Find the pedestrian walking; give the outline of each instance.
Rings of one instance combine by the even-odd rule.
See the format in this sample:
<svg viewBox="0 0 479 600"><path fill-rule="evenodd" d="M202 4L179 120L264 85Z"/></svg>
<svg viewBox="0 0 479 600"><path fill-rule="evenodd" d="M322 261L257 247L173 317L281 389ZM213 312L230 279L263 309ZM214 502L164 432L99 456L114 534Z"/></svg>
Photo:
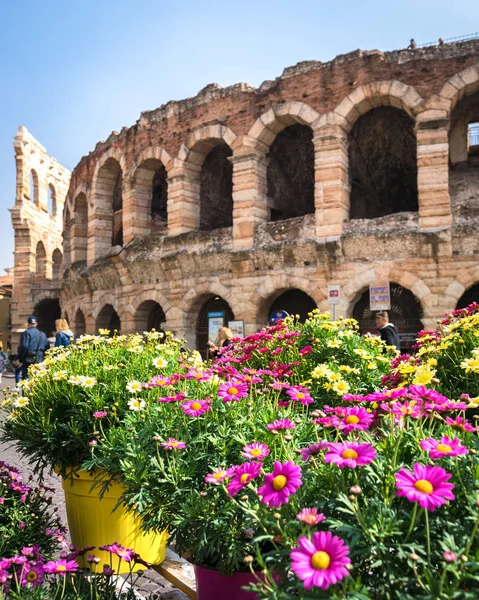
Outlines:
<svg viewBox="0 0 479 600"><path fill-rule="evenodd" d="M389 317L387 311L381 311L375 314L375 319L376 325L379 330L381 339L386 342L387 345L394 346L399 350L400 348L400 340L398 330L393 324L389 322Z"/></svg>
<svg viewBox="0 0 479 600"><path fill-rule="evenodd" d="M220 351L228 346L233 338L232 330L224 326L219 329L217 337L216 343L208 341L209 352L212 358L217 358Z"/></svg>
<svg viewBox="0 0 479 600"><path fill-rule="evenodd" d="M56 332L57 331L55 338L55 347L68 347L74 340L74 333L70 330L69 325L66 319L59 319L55 321Z"/></svg>
<svg viewBox="0 0 479 600"><path fill-rule="evenodd" d="M21 334L20 343L18 347L18 358L22 363L22 379L28 379L28 367L37 363L42 362L45 351L49 348L49 345L45 333L39 330L37 320L35 316L29 316L27 322L27 329Z"/></svg>

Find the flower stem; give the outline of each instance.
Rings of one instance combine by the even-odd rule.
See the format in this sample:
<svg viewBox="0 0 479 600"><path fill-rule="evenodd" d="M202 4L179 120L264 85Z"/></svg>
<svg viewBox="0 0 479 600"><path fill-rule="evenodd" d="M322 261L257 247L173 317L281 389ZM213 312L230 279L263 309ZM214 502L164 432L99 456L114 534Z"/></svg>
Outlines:
<svg viewBox="0 0 479 600"><path fill-rule="evenodd" d="M405 539L405 542L407 542L413 530L416 521L418 504L416 501L414 504L413 514L412 516L410 525Z"/></svg>
<svg viewBox="0 0 479 600"><path fill-rule="evenodd" d="M424 509L425 515L426 532L427 544L427 550L428 564L432 563L431 562L431 550L430 537L429 522L428 513L427 509Z"/></svg>

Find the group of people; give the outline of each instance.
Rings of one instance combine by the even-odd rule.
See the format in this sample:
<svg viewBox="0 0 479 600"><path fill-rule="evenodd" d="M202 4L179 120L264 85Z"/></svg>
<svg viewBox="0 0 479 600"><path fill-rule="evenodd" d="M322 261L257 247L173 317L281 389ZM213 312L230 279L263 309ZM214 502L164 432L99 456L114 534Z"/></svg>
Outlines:
<svg viewBox="0 0 479 600"><path fill-rule="evenodd" d="M43 331L38 328L38 322L36 316L30 316L27 320L27 326L21 335L20 341L16 355L10 357L11 364L15 370L15 387L16 389L21 379L28 379L28 367L34 364L42 362L46 351L50 348L50 340ZM68 347L74 340L74 335L65 319L56 319L55 324L56 332L54 342L54 347ZM0 383L6 357L2 352L3 346L0 349Z"/></svg>

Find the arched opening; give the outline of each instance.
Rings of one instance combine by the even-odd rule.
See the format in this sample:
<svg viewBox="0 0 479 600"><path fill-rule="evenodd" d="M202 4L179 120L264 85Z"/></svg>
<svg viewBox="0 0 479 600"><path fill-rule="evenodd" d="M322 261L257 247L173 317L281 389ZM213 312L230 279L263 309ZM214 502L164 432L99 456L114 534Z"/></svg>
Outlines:
<svg viewBox="0 0 479 600"><path fill-rule="evenodd" d="M351 189L350 198L350 219L371 219L406 211L418 211L417 164L416 138L413 119L403 110L388 106L383 106L371 110L359 118L354 125L349 135L349 173Z"/></svg>
<svg viewBox="0 0 479 600"><path fill-rule="evenodd" d="M62 271L63 255L59 249L55 249L52 255L52 279L54 287L61 287L62 275Z"/></svg>
<svg viewBox="0 0 479 600"><path fill-rule="evenodd" d="M75 315L73 327L75 336L78 337L86 333L86 324L84 314L81 309L77 309Z"/></svg>
<svg viewBox="0 0 479 600"><path fill-rule="evenodd" d="M135 312L135 328L138 332L155 330L158 331L164 330L164 326L166 322L166 316L160 304L151 300L143 301Z"/></svg>
<svg viewBox="0 0 479 600"><path fill-rule="evenodd" d="M65 266L69 268L72 255L71 248L71 232L70 213L68 209L69 208L65 208L65 212L64 216L62 238L63 236L63 246L65 261Z"/></svg>
<svg viewBox="0 0 479 600"><path fill-rule="evenodd" d="M449 179L449 188L452 208L455 218L468 219L479 215L479 207L477 201L477 191L479 183L479 93L464 97L457 105L451 115L449 138L449 156L450 160Z"/></svg>
<svg viewBox="0 0 479 600"><path fill-rule="evenodd" d="M71 242L72 248L72 262L85 261L87 257L88 227L88 205L86 196L84 193L80 193L75 200L74 209L74 217L72 229L72 238Z"/></svg>
<svg viewBox="0 0 479 600"><path fill-rule="evenodd" d="M479 283L475 284L465 291L459 300L456 308L459 309L465 308L473 303L479 303Z"/></svg>
<svg viewBox="0 0 479 600"><path fill-rule="evenodd" d="M46 251L43 242L39 241L36 246L35 259L36 262L35 267L36 281L40 282L45 280L47 275L47 264Z"/></svg>
<svg viewBox="0 0 479 600"><path fill-rule="evenodd" d="M123 178L121 168L117 175L113 192L113 225L112 246L123 245Z"/></svg>
<svg viewBox="0 0 479 600"><path fill-rule="evenodd" d="M314 199L314 156L313 133L309 126L296 124L285 128L282 132L278 134L270 147L268 155L269 159L267 171L267 185L268 207L271 221L277 221L306 215L314 213L315 208Z"/></svg>
<svg viewBox="0 0 479 600"><path fill-rule="evenodd" d="M109 158L99 170L94 185L95 227L95 257L97 258L106 254L112 246L118 245L122 245L123 239L123 176L120 164L115 158Z"/></svg>
<svg viewBox="0 0 479 600"><path fill-rule="evenodd" d="M57 212L56 193L54 186L51 184L49 184L47 190L47 208L50 215L55 216L56 216Z"/></svg>
<svg viewBox="0 0 479 600"><path fill-rule="evenodd" d="M301 322L304 322L308 317L308 313L317 308L317 305L313 299L306 293L298 289L289 289L278 296L269 307L268 312L268 320L272 321L282 317L278 315L284 312L291 316L298 315Z"/></svg>
<svg viewBox="0 0 479 600"><path fill-rule="evenodd" d="M55 321L61 317L60 303L58 299L44 299L35 306L33 310L33 314L37 319L38 325L38 329L46 334L47 338L52 336L52 335L55 330Z"/></svg>
<svg viewBox="0 0 479 600"><path fill-rule="evenodd" d="M29 187L30 201L36 205L39 205L39 187L38 176L35 170L33 168L30 172L29 183Z"/></svg>
<svg viewBox="0 0 479 600"><path fill-rule="evenodd" d="M233 204L232 191L233 187L232 180L233 167L228 158L232 156L232 152L229 146L224 142L220 142L208 152L203 163L200 176L200 230L207 231L219 228L232 227Z"/></svg>
<svg viewBox="0 0 479 600"><path fill-rule="evenodd" d="M167 208L168 190L167 173L165 167L160 163L154 172L152 183L151 212L152 224L152 230L165 229L167 222Z"/></svg>
<svg viewBox="0 0 479 600"><path fill-rule="evenodd" d="M421 304L417 297L409 290L395 283L390 283L391 307L388 311L390 322L396 326L399 332L401 344L401 351L409 352L414 344L418 333L423 327L421 320L423 317L423 312ZM362 293L353 310L353 318L358 321L361 334L370 333L374 335L378 335L378 331L375 324L375 314L370 310L369 299L369 288Z"/></svg>
<svg viewBox="0 0 479 600"><path fill-rule="evenodd" d="M167 172L161 160L150 158L142 162L135 171L132 180L132 194L135 200L135 204L138 215L135 221L137 227L137 231L141 231L146 234L152 232L166 233L167 223L167 211L168 189Z"/></svg>
<svg viewBox="0 0 479 600"><path fill-rule="evenodd" d="M196 348L201 354L203 358L207 358L207 353L208 347L207 343L209 339L214 342L216 338L216 334L220 326L227 326L228 322L234 320L234 315L228 303L221 297L211 295L203 304L200 309L198 314L196 326Z"/></svg>
<svg viewBox="0 0 479 600"><path fill-rule="evenodd" d="M106 304L101 310L97 317L96 324L96 330L105 329L110 330L110 333L113 334L115 330L119 332L121 328L121 324L119 316L111 304Z"/></svg>

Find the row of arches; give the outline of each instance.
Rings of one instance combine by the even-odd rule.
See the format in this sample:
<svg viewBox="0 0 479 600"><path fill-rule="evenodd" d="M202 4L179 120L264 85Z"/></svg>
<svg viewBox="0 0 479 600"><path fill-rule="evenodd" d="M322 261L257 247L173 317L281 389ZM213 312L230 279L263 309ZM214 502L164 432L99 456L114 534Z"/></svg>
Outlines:
<svg viewBox="0 0 479 600"><path fill-rule="evenodd" d="M347 190L349 219L371 219L406 211L419 211L418 170L418 143L425 143L424 129L440 129L449 135L449 157L451 168L468 161L472 146L470 133L479 119L479 96L473 86L466 86L462 100L448 98L450 112L442 106L434 112L445 118L428 122L425 116L431 109L412 87L393 81L370 84L353 92L333 112L322 116L309 106L298 102L272 107L257 120L245 138L258 159L250 171L256 179L249 189L263 197L264 220L276 221L313 214L324 191L318 184L330 159L331 144L341 147L329 171L347 172L345 181L337 174L336 189ZM131 169L126 171L124 155L118 150L109 149L97 164L90 190L75 190L65 214L65 238L71 246L73 262L87 259L87 237L94 237L94 259L106 254L112 245L122 245L126 225L129 229L128 241L136 234L170 230L177 232L198 229L204 231L233 226L233 189L240 195L247 188L244 169L235 169L236 162L244 157L245 147L233 131L220 125L202 127L190 135L174 160L162 148L154 147L142 151ZM183 211L183 222L178 226L178 210ZM180 210L176 204L179 199L184 205Z"/></svg>
<svg viewBox="0 0 479 600"><path fill-rule="evenodd" d="M61 287L63 258L62 252L57 248L53 250L51 257L47 255L47 251L43 242L39 241L36 246L34 256L34 269L35 283L40 285L45 282L49 281L57 288Z"/></svg>
<svg viewBox="0 0 479 600"><path fill-rule="evenodd" d="M40 206L40 188L38 175L35 169L31 169L29 177L29 192L30 202L36 206ZM54 217L57 215L57 196L55 187L52 183L48 183L47 188L47 210L50 215Z"/></svg>

